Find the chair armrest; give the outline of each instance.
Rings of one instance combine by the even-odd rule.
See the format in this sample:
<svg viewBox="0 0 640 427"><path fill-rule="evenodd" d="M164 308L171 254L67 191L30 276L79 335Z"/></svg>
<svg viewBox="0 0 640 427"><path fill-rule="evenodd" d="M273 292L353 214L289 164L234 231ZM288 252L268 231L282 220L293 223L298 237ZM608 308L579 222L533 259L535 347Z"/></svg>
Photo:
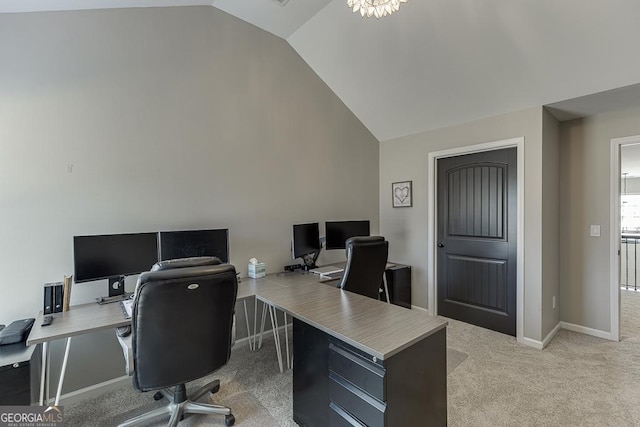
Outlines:
<svg viewBox="0 0 640 427"><path fill-rule="evenodd" d="M234 311L232 324L231 339L231 348L233 348L235 344L236 340L236 318L235 313Z"/></svg>
<svg viewBox="0 0 640 427"><path fill-rule="evenodd" d="M122 331L119 331L119 327L116 331L116 335L119 342L122 348L125 361L125 371L128 376L132 376L134 371L134 363L132 343L132 336L130 333L126 335L122 334Z"/></svg>

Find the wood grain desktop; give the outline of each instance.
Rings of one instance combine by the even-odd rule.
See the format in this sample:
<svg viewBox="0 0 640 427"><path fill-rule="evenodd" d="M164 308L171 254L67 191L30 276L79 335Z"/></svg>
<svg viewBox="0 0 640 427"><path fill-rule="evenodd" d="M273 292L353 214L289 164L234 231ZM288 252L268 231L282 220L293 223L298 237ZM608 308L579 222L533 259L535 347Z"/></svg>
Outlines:
<svg viewBox="0 0 640 427"><path fill-rule="evenodd" d="M416 342L446 327L447 321L427 314L384 303L327 285L319 285L316 277L316 283L305 282L297 284L292 283L280 288L262 288L257 294L257 298L268 303L317 328L383 360L393 355ZM280 283L278 277L268 276L266 280Z"/></svg>
<svg viewBox="0 0 640 427"><path fill-rule="evenodd" d="M337 346L343 349L341 354L354 354L353 361L361 358L368 363L376 364L384 371L385 385L385 400L373 406L367 404L360 407L367 411L378 407L371 415L383 425L396 425L398 421L407 422L430 420L432 425L446 425L446 320L394 305L389 304L336 288L334 282L322 284L318 275L294 273L267 276L259 279L243 278L238 286L237 301L254 297L293 316L300 332L304 331L312 340L294 336L294 349L296 353L294 367L294 418L309 419L305 414L326 413L325 417L306 425L324 426L329 424L327 408L332 405L331 417L351 417L347 403L352 401L351 397L340 406L342 396L359 390L344 389L344 382L329 372L329 359ZM27 341L28 346L43 343L43 360L48 360L48 342L129 324L119 304L103 304L90 303L70 307L69 311L55 314L53 324L41 327L43 315L41 311ZM296 387L301 376L300 372L312 373L313 384L305 390ZM312 413L305 404L295 404L306 400L303 396L311 396ZM41 380L40 402L45 398L45 382ZM64 373L60 379L56 401L58 402ZM311 352L304 350L309 343L316 349ZM307 366L305 360L310 354L312 364ZM407 394L410 390L418 396L418 400ZM43 370L42 378L49 378L49 372ZM349 376L352 370L346 369L343 374ZM319 389L323 398L315 398ZM410 384L408 390L402 384ZM329 393L330 387L335 396Z"/></svg>

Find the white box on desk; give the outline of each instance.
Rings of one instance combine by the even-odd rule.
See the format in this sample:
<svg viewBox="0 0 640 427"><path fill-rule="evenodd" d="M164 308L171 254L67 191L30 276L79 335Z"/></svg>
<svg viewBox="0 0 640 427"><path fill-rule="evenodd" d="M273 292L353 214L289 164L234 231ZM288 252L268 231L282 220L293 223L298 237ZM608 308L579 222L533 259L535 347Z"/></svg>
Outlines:
<svg viewBox="0 0 640 427"><path fill-rule="evenodd" d="M255 264L248 264L248 273L249 277L254 278L260 278L265 276L266 274L266 263L257 263Z"/></svg>

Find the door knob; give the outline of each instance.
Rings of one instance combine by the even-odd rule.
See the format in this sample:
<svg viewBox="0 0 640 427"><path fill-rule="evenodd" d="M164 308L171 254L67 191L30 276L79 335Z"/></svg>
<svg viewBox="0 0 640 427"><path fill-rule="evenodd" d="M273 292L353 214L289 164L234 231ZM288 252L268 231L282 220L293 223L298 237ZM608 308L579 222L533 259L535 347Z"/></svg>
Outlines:
<svg viewBox="0 0 640 427"><path fill-rule="evenodd" d="M444 244L440 242L436 245L440 248L443 248L444 246Z"/></svg>

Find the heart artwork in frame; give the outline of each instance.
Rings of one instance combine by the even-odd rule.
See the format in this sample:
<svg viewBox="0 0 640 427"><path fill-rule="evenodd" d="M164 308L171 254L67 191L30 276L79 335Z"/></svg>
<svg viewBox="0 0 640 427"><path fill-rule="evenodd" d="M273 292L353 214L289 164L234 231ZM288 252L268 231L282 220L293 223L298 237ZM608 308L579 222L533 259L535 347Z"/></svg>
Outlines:
<svg viewBox="0 0 640 427"><path fill-rule="evenodd" d="M403 181L401 182L396 182L392 183L392 204L394 208L401 207L412 207L412 181Z"/></svg>

